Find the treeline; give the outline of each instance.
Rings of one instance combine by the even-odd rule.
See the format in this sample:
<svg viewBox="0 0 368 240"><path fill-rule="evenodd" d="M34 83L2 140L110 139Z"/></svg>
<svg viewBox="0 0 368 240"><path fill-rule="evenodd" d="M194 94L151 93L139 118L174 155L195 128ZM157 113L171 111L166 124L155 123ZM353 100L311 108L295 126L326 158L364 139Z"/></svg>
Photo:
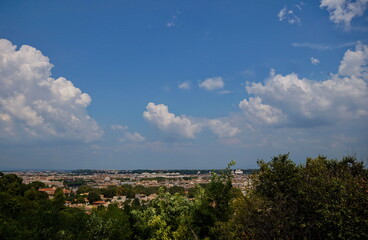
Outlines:
<svg viewBox="0 0 368 240"><path fill-rule="evenodd" d="M93 180L87 179L89 180L83 179L78 178L76 179L69 179L61 180L65 186L70 187L79 187L83 185L85 185L89 182L96 182Z"/></svg>
<svg viewBox="0 0 368 240"><path fill-rule="evenodd" d="M101 200L100 195L102 195L106 198L112 198L115 196L124 196L131 200L135 199L137 194L141 194L147 196L154 194L158 194L162 192L168 192L173 195L174 194L178 194L184 196L190 197L194 197L195 188L191 189L185 190L185 188L181 186L163 187L159 187L153 186L147 187L140 185L135 185L109 186L105 188L98 189L87 185L84 185L79 188L75 194L73 193L68 196L66 200L70 201L73 203L84 203L86 197L91 204L94 202Z"/></svg>
<svg viewBox="0 0 368 240"><path fill-rule="evenodd" d="M193 200L179 193L172 194L159 189L159 197L147 204L126 204L122 209L113 204L106 208L100 207L88 214L78 209L64 207L65 198L61 191L56 192L54 199L50 200L42 193L37 190L39 183L24 185L20 178L11 174L0 174L0 239L158 239L226 239L230 240L245 239L368 239L368 170L354 157L345 157L339 161L320 156L314 159L307 158L305 165L296 165L287 154L274 157L270 162L258 161L259 171L252 176L252 186L245 196L237 189L232 187L230 165L219 174L213 174L209 184L196 187Z"/></svg>

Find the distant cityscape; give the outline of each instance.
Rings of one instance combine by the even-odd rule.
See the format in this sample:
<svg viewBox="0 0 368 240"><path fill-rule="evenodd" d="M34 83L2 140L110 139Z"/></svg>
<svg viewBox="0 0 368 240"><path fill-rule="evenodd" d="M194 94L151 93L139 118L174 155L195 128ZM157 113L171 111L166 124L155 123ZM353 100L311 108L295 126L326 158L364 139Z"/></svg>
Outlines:
<svg viewBox="0 0 368 240"><path fill-rule="evenodd" d="M121 170L80 169L76 170L37 170L7 171L7 174L14 174L21 178L24 184L28 184L36 182L44 183L42 187L37 190L47 193L50 199L52 199L57 189L61 189L66 197L65 206L74 207L86 210L87 212L101 205L107 206L112 203L117 204L120 208L125 203L131 203L134 199L140 203L147 203L156 198L157 194L160 189L170 190L178 192L190 198L190 191L195 189L196 185L205 185L210 182L212 173L220 174L223 170L216 169L212 170L204 169L191 169L157 170L142 169L132 170ZM250 174L256 171L255 169L237 169L232 171L233 176L232 183L233 187L237 188L245 195L251 184ZM99 196L95 202L88 197L92 189L98 190ZM105 189L113 190L108 194L103 194ZM130 192L126 193L128 187Z"/></svg>

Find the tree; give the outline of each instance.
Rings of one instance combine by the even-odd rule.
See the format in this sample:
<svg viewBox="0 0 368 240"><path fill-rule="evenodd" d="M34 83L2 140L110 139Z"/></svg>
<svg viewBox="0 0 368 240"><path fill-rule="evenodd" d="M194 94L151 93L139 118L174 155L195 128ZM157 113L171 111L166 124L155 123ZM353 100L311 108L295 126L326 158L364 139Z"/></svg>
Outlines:
<svg viewBox="0 0 368 240"><path fill-rule="evenodd" d="M108 187L101 189L101 193L105 196L104 197L108 198L112 198L117 195L117 187L115 186L108 186Z"/></svg>
<svg viewBox="0 0 368 240"><path fill-rule="evenodd" d="M296 166L289 158L289 154L276 156L269 162L259 161L260 170L254 177L253 189L244 199L238 199L234 207L234 213L231 220L238 229L239 234L251 239L366 239L368 235L368 212L366 205L368 197L367 176L367 171L360 162L356 161L355 157L346 157L341 161L329 160L322 155L314 159L308 158L305 165Z"/></svg>
<svg viewBox="0 0 368 240"><path fill-rule="evenodd" d="M28 190L24 193L24 197L28 199L33 201L35 200L44 199L48 199L48 194L45 192L43 192L39 191L32 187L32 188Z"/></svg>
<svg viewBox="0 0 368 240"><path fill-rule="evenodd" d="M22 183L23 179L14 174L3 174L0 178L0 192L7 192L12 195L23 196L24 192L28 189L26 185Z"/></svg>
<svg viewBox="0 0 368 240"><path fill-rule="evenodd" d="M87 239L87 222L89 219L89 215L86 214L83 210L76 208L66 208L61 211L61 218L60 216L61 222L59 223L61 226L61 231L58 232L58 235L59 239Z"/></svg>
<svg viewBox="0 0 368 240"><path fill-rule="evenodd" d="M185 195L185 191L184 187L180 186L174 186L169 188L168 187L168 192L171 194L179 193L179 194L184 196Z"/></svg>
<svg viewBox="0 0 368 240"><path fill-rule="evenodd" d="M158 197L151 202L147 208L137 209L132 211L132 214L135 221L134 226L136 230L137 239L148 239L152 240L159 239L194 239L193 231L191 229L191 224L190 213L192 206L191 202L183 196L177 193L173 195L161 189Z"/></svg>
<svg viewBox="0 0 368 240"><path fill-rule="evenodd" d="M123 195L127 197L128 198L133 198L135 197L135 193L131 185L130 185L127 184L123 185L117 189L117 194L121 196Z"/></svg>
<svg viewBox="0 0 368 240"><path fill-rule="evenodd" d="M95 191L90 191L87 197L87 198L89 202L89 203L93 204L91 203L101 200L100 195L100 194Z"/></svg>
<svg viewBox="0 0 368 240"><path fill-rule="evenodd" d="M54 196L52 200L53 203L55 207L60 208L60 209L64 208L65 200L66 198L64 194L62 189L59 188L55 190Z"/></svg>
<svg viewBox="0 0 368 240"><path fill-rule="evenodd" d="M46 187L45 183L39 181L35 181L28 184L29 189L30 188L33 188L37 190L41 188L45 188Z"/></svg>
<svg viewBox="0 0 368 240"><path fill-rule="evenodd" d="M93 187L87 185L83 185L79 187L77 191L77 194L88 193L95 190Z"/></svg>
<svg viewBox="0 0 368 240"><path fill-rule="evenodd" d="M88 221L86 225L87 231L87 239L114 239L118 240L131 239L132 232L130 227L129 218L124 212L123 210L119 209L116 205L112 204L107 208L99 208L93 211L92 212Z"/></svg>
<svg viewBox="0 0 368 240"><path fill-rule="evenodd" d="M221 174L212 173L211 179L210 183L203 187L197 186L197 188L192 215L193 225L196 226L196 232L200 238L212 236L212 237L216 238L216 235L211 235L211 228L213 228L217 222L226 222L231 215L231 211L230 204L234 196L232 189L232 180L231 167L237 163L233 161L228 164L227 168L220 173Z"/></svg>

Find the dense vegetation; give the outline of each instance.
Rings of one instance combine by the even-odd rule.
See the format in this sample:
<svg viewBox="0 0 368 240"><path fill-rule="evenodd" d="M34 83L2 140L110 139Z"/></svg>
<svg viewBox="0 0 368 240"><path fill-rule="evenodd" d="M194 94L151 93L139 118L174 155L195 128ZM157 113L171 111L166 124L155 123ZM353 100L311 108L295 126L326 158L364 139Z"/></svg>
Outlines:
<svg viewBox="0 0 368 240"><path fill-rule="evenodd" d="M43 185L38 182L25 185L19 177L11 174L0 174L0 239L158 239L361 239L368 239L368 171L353 157L345 157L340 161L328 159L322 156L312 159L307 159L305 165L297 165L290 160L287 154L274 157L270 162L259 161L259 171L253 175L252 187L245 196L239 190L232 187L231 163L221 174L213 174L210 184L196 187L191 193L195 198L191 200L183 194L159 190L159 197L147 204L141 205L136 201L127 204L121 209L112 204L107 208L100 207L88 214L81 210L64 206L65 197L61 191L56 192L54 199L49 200L45 194L36 190ZM117 189L105 189L106 194L116 194ZM86 187L79 191L93 191Z"/></svg>

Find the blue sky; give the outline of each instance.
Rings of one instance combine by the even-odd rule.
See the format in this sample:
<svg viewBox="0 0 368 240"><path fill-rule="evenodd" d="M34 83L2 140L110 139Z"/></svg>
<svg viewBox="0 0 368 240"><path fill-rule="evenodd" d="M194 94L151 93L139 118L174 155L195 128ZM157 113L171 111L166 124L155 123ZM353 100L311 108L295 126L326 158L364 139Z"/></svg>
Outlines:
<svg viewBox="0 0 368 240"><path fill-rule="evenodd" d="M290 152L293 160L297 162L322 154L332 158L340 158L344 155L355 153L361 161L368 159L368 30L367 1L279 1L156 1L0 1L0 136L0 167L5 168L44 168L48 169L99 168L133 169L140 168L221 168L234 159L240 168L255 168L257 159L270 159L273 155Z"/></svg>

